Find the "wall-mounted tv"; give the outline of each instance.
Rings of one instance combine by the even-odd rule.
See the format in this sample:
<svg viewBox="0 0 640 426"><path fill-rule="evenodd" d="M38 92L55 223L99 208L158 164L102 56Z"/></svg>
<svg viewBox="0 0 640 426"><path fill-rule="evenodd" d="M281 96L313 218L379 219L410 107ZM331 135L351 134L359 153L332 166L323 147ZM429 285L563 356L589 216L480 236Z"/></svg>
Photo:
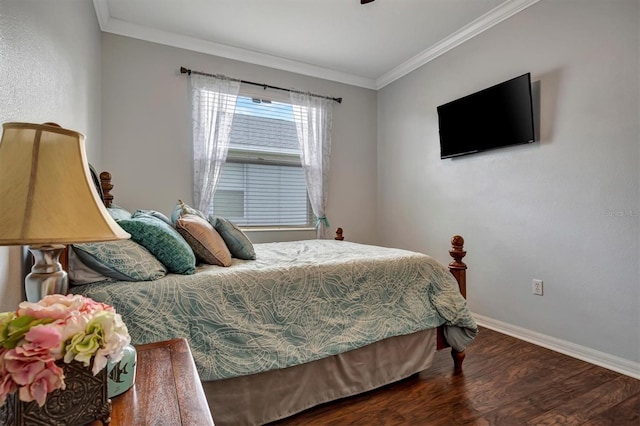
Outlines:
<svg viewBox="0 0 640 426"><path fill-rule="evenodd" d="M437 107L439 127L441 154L442 159L480 152L501 147L535 142L530 73L528 73Z"/></svg>

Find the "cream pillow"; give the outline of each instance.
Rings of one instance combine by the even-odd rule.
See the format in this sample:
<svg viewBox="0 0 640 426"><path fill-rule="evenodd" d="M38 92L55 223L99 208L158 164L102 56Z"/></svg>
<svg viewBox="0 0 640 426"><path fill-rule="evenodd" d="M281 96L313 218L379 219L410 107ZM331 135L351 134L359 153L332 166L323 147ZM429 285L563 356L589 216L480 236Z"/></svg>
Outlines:
<svg viewBox="0 0 640 426"><path fill-rule="evenodd" d="M232 262L231 259L231 253L220 235L208 221L197 215L193 214L184 214L176 220L175 225L176 229L190 245L197 258L202 262L214 265L223 266L230 266Z"/></svg>

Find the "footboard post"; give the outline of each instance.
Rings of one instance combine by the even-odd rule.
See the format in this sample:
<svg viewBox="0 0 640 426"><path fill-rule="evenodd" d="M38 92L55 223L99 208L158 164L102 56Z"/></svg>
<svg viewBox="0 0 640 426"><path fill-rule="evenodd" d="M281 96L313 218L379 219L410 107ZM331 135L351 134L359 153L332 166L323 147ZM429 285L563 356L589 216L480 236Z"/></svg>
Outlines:
<svg viewBox="0 0 640 426"><path fill-rule="evenodd" d="M452 247L449 253L453 260L449 265L449 270L457 280L460 292L463 297L466 298L466 275L467 265L462 260L466 254L466 252L463 247L464 243L463 237L459 235L455 235L451 241ZM452 348L451 355L454 361L454 367L456 370L460 370L464 359L466 355L464 351L457 351Z"/></svg>
<svg viewBox="0 0 640 426"><path fill-rule="evenodd" d="M466 253L463 248L464 242L463 236L455 235L451 241L452 247L449 253L454 260L449 265L449 269L456 279L461 293L464 298L466 298L466 275L467 265L462 260Z"/></svg>

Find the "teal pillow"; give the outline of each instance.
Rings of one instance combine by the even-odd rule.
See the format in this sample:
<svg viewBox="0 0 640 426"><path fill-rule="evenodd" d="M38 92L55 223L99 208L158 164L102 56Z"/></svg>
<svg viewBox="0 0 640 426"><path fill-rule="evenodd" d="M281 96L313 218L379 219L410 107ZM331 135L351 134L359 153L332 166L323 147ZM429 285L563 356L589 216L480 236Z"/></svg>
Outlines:
<svg viewBox="0 0 640 426"><path fill-rule="evenodd" d="M74 252L86 266L104 276L122 281L146 281L158 279L166 275L167 271L163 264L142 246L131 240L116 240L118 241L76 244L72 246Z"/></svg>
<svg viewBox="0 0 640 426"><path fill-rule="evenodd" d="M174 208L171 215L171 221L175 226L175 224L179 217L185 214L192 214L196 215L200 217L206 221L207 217L203 213L196 209L186 204L181 200L179 199Z"/></svg>
<svg viewBox="0 0 640 426"><path fill-rule="evenodd" d="M112 206L106 209L110 215L114 220L129 219L133 216L132 215L131 213L125 209L117 205L113 204L112 205Z"/></svg>
<svg viewBox="0 0 640 426"><path fill-rule="evenodd" d="M234 223L223 217L210 215L209 217L209 221L222 238L227 246L232 256L240 259L249 260L256 260L256 255L253 245L245 233L237 227Z"/></svg>
<svg viewBox="0 0 640 426"><path fill-rule="evenodd" d="M118 223L123 229L131 235L131 239L143 246L165 265L170 272L181 274L193 274L195 270L196 259L192 250L188 244L180 234L172 227L160 219L147 215L141 215L135 218L120 220Z"/></svg>
<svg viewBox="0 0 640 426"><path fill-rule="evenodd" d="M133 218L143 215L153 216L154 217L161 220L171 226L173 226L173 224L169 218L167 218L167 216L160 212L153 210L144 210L138 209L140 210L136 210L132 216Z"/></svg>

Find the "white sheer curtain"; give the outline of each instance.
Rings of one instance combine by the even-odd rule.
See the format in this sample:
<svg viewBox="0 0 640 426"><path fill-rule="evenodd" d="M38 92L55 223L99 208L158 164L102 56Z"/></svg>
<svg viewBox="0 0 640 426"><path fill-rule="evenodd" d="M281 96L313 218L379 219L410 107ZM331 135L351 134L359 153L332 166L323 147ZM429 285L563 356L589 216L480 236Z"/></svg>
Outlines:
<svg viewBox="0 0 640 426"><path fill-rule="evenodd" d="M194 176L194 203L197 209L207 214L210 209L216 187L219 181L223 165L226 161L229 146L231 129L240 83L223 77L206 76L194 74L190 76L190 89L192 109L192 125Z"/></svg>
<svg viewBox="0 0 640 426"><path fill-rule="evenodd" d="M331 146L332 108L332 100L321 98L307 94L291 92L291 100L301 154L301 160L305 175L307 189L311 205L314 213L317 218L316 226L317 232L317 237L323 239L327 237L327 230L329 223L325 212L328 195L328 177Z"/></svg>

